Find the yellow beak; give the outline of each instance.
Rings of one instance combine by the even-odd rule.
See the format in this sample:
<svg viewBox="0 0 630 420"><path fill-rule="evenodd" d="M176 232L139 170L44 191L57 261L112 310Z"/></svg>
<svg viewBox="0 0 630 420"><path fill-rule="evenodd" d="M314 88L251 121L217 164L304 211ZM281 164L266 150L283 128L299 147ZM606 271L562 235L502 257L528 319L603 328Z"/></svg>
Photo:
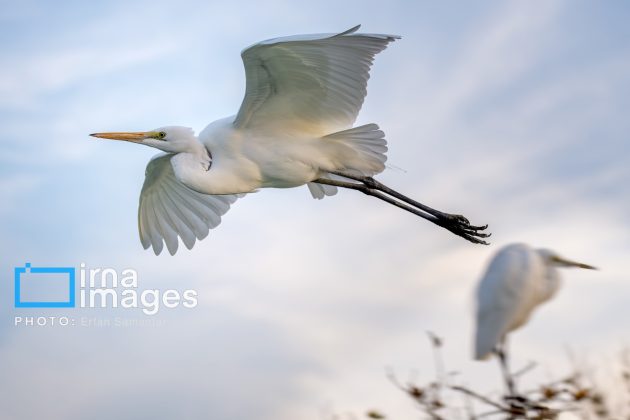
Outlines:
<svg viewBox="0 0 630 420"><path fill-rule="evenodd" d="M570 260L560 257L555 257L554 259L558 262L568 266L576 267L586 269L597 270L597 268L593 266L586 264Z"/></svg>
<svg viewBox="0 0 630 420"><path fill-rule="evenodd" d="M597 268L593 266L587 264L581 263L576 263L578 262L574 263L574 266L580 268L586 269L597 270Z"/></svg>
<svg viewBox="0 0 630 420"><path fill-rule="evenodd" d="M119 140L133 142L140 142L148 137L149 137L149 133L145 132L108 132L104 133L93 133L89 136L106 139Z"/></svg>

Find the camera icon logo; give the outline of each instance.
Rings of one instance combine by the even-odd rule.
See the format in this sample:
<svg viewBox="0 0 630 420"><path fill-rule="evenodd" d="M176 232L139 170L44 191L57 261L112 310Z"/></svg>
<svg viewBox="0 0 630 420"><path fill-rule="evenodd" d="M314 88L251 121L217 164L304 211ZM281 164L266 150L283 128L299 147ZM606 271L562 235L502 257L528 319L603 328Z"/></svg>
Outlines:
<svg viewBox="0 0 630 420"><path fill-rule="evenodd" d="M14 267L14 306L17 308L71 308L75 307L75 267L32 267L30 263L26 263L23 267Z"/></svg>

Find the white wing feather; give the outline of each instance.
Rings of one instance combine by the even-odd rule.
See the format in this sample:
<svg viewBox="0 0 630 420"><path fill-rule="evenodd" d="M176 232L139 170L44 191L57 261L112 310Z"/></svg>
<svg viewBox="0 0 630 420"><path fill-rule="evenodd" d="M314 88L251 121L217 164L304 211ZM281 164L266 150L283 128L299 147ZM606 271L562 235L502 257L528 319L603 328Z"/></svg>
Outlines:
<svg viewBox="0 0 630 420"><path fill-rule="evenodd" d="M359 25L340 34L303 35L273 39L253 45L242 52L246 75L246 94L233 125L242 128L263 127L268 124L281 124L286 131L294 129L320 136L346 129L352 126L365 98L369 71L375 56L399 36L376 34L356 34Z"/></svg>
<svg viewBox="0 0 630 420"><path fill-rule="evenodd" d="M170 161L172 154L158 154L148 163L139 202L138 219L138 224L141 243L146 250L151 245L156 255L160 254L165 243L170 254L174 255L178 248L178 236L187 248L191 249L197 239L201 240L207 236L210 230L220 223L222 215L226 213L239 196L235 195L204 195L190 189L183 184L176 178Z"/></svg>
<svg viewBox="0 0 630 420"><path fill-rule="evenodd" d="M527 320L522 317L529 315L526 307L530 301L532 276L537 275L533 272L532 259L532 250L525 245L515 244L506 247L499 251L490 263L484 276L480 281L477 291L477 307L475 347L475 358L479 360L487 358L507 333Z"/></svg>

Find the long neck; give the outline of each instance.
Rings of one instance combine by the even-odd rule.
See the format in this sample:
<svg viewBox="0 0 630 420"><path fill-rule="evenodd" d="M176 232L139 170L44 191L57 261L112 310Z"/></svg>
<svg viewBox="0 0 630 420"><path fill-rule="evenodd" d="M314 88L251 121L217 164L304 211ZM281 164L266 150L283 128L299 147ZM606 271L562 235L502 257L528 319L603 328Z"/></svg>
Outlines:
<svg viewBox="0 0 630 420"><path fill-rule="evenodd" d="M217 194L231 194L247 191L236 191L232 183L230 174L221 170L220 166L213 162L206 148L200 144L201 149L190 152L184 152L176 154L171 160L174 172L178 180L191 189L200 193L212 195Z"/></svg>
<svg viewBox="0 0 630 420"><path fill-rule="evenodd" d="M212 163L209 155L204 147L200 144L201 148L195 150L190 152L183 152L177 153L171 160L171 162L176 178L190 188L198 192L208 194L205 192L207 181L207 173L211 167Z"/></svg>
<svg viewBox="0 0 630 420"><path fill-rule="evenodd" d="M543 286L540 297L541 303L546 301L550 299L555 295L558 290L560 286L561 281L560 274L556 267L552 265L546 266L545 276Z"/></svg>

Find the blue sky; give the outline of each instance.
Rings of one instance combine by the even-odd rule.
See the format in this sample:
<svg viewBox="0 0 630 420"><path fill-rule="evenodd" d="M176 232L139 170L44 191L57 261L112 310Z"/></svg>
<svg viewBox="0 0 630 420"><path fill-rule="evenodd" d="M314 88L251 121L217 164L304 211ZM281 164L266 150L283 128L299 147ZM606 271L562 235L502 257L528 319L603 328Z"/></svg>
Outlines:
<svg viewBox="0 0 630 420"><path fill-rule="evenodd" d="M564 351L569 346L585 366L616 355L629 340L627 325L630 288L626 267L630 250L630 119L629 6L624 2L551 1L462 3L458 2L264 2L50 2L29 1L3 3L0 30L0 151L0 246L3 302L0 308L0 413L2 418L98 419L133 418L319 419L331 412L361 412L376 405L393 414L415 416L413 408L385 378L385 367L392 366L404 376L413 369L426 381L434 372L424 331L431 330L445 337L448 367L461 371L463 380L486 390L500 389L495 365L470 361L472 290L488 258L501 245L516 241L552 248L567 256L603 267L598 273L566 271L564 288L554 302L540 310L528 327L514 336L516 366L536 359L540 364L531 381L569 370ZM463 213L476 222L490 224L494 242L490 247L473 246L434 226L352 192L315 202L306 189L261 191L238 202L205 241L172 257L142 250L136 228L137 199L152 149L91 139L87 134L95 131L144 130L166 125L187 125L199 132L208 122L237 112L245 86L239 50L260 40L292 34L342 31L361 22L365 31L403 36L377 58L359 123L376 122L388 133L390 168L380 180L437 208ZM36 265L136 268L142 288L197 289L200 303L194 309L159 312L166 326L123 328L22 328L13 326L14 315L42 313L15 310L12 303L12 269L29 261ZM102 317L141 315L104 310L95 312Z"/></svg>

